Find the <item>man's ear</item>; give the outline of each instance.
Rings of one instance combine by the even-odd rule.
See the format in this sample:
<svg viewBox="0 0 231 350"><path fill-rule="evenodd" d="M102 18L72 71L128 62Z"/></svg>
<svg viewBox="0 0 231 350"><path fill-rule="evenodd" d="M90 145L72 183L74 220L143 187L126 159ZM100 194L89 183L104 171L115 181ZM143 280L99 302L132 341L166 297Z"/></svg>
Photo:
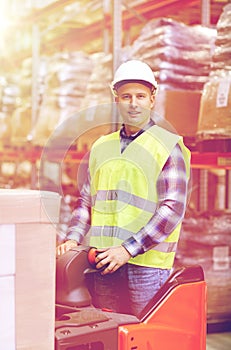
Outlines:
<svg viewBox="0 0 231 350"><path fill-rule="evenodd" d="M115 102L118 103L119 101L119 99L117 95L115 98Z"/></svg>
<svg viewBox="0 0 231 350"><path fill-rule="evenodd" d="M154 107L155 103L155 95L152 94L151 97L151 109Z"/></svg>

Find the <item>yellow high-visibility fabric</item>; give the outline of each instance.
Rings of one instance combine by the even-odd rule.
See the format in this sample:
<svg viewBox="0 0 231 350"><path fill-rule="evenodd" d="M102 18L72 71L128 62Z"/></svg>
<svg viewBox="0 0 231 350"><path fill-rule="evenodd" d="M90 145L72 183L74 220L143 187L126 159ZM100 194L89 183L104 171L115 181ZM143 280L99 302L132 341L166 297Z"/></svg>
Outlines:
<svg viewBox="0 0 231 350"><path fill-rule="evenodd" d="M92 210L92 223L90 244L99 248L121 244L125 240L136 233L146 225L155 212L158 199L156 188L156 182L161 171L171 152L178 142L182 150L185 161L188 177L190 170L190 153L184 145L180 136L171 133L155 125L139 136L129 144L122 154L120 148L120 139L119 131L104 136L95 142L90 155L89 166L91 178ZM163 268L171 268L174 260L176 244L179 238L181 222L171 234L165 239L164 244L157 244L157 246L145 253L129 260L129 263L137 264L143 266L149 266Z"/></svg>

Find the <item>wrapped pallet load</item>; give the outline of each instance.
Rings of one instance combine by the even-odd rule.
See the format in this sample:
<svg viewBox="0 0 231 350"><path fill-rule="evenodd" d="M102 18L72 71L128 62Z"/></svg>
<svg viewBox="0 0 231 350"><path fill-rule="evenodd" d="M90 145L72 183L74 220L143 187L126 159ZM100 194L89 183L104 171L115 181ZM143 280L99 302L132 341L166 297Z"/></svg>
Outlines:
<svg viewBox="0 0 231 350"><path fill-rule="evenodd" d="M115 118L116 120L113 120L113 113L115 112L114 105L114 98L111 92L110 84L111 84L113 72L113 59L112 54L106 54L103 52L99 52L91 55L92 67L92 71L87 84L86 92L81 104L81 111L79 114L79 119L83 127L80 129L85 131L77 140L77 146L78 150L90 149L93 142L101 136L110 132L115 129L115 125L113 123L117 124L117 120L118 114ZM120 54L121 54L120 58L123 62L130 58L130 47L125 46L121 50ZM118 124L122 121L118 120Z"/></svg>
<svg viewBox="0 0 231 350"><path fill-rule="evenodd" d="M32 112L31 103L25 102L23 102L21 106L16 108L12 114L11 123L11 144L15 146L19 146L24 145L27 141L28 134L30 133L32 124L31 122L32 118ZM23 129L22 127L23 124Z"/></svg>
<svg viewBox="0 0 231 350"><path fill-rule="evenodd" d="M93 65L92 72L88 81L85 95L81 103L81 115L79 116L83 124L83 130L85 129L84 133L78 137L77 144L77 150L90 149L93 142L102 135L111 131L112 109L112 97L110 89L110 83L112 79L112 55L101 52L90 55Z"/></svg>
<svg viewBox="0 0 231 350"><path fill-rule="evenodd" d="M26 58L22 63L22 67L20 72L18 76L18 84L21 92L19 104L14 110L11 117L11 144L15 146L24 146L30 139L29 135L33 126L34 120L33 122L32 101L31 97L32 91L32 58ZM43 55L40 59L39 66L37 67L38 71L36 85L37 92L36 97L37 98L36 105L40 106L42 100L44 95L45 83L45 79L47 75L47 70L48 58Z"/></svg>
<svg viewBox="0 0 231 350"><path fill-rule="evenodd" d="M217 34L216 45L212 59L212 69L209 77L209 81L205 84L201 100L198 123L197 138L197 146L200 151L230 151L231 147L230 141L231 137L231 126L230 122L231 116L231 5L227 5L224 9L217 25Z"/></svg>
<svg viewBox="0 0 231 350"><path fill-rule="evenodd" d="M216 30L198 25L192 26L188 26L182 22L167 18L153 19L145 25L142 30L139 37L133 43L130 53L133 58L141 59L148 63L154 72L159 84L155 107L156 116L160 115L168 121L178 133L185 137L185 141L196 138L197 125L201 94L204 85L207 81L210 70L211 60L211 47L213 47L216 35Z"/></svg>
<svg viewBox="0 0 231 350"><path fill-rule="evenodd" d="M12 128L11 124L11 120L12 114L14 110L17 106L20 98L20 89L17 84L15 80L10 78L6 79L0 77L0 147L5 146L10 146Z"/></svg>
<svg viewBox="0 0 231 350"><path fill-rule="evenodd" d="M217 37L215 43L215 47L214 52L212 58L212 66L213 70L223 69L227 70L231 70L231 4L229 4L224 7L219 19L217 23Z"/></svg>
<svg viewBox="0 0 231 350"><path fill-rule="evenodd" d="M230 213L221 211L207 213L195 214L191 213L189 217L186 216L182 226L182 230L177 253L177 265L187 265L200 264L203 268L208 289L207 318L209 324L227 322L231 320L231 307L230 303L231 291L231 271L230 267L231 255L231 217Z"/></svg>
<svg viewBox="0 0 231 350"><path fill-rule="evenodd" d="M204 27L200 25L189 26L183 23L167 18L155 19L147 23L143 28L139 36L134 42L131 49L131 53L132 57L144 60L151 66L162 88L171 89L197 90L201 90L206 81L210 71L211 55L211 48L214 44L216 33L214 29Z"/></svg>
<svg viewBox="0 0 231 350"><path fill-rule="evenodd" d="M74 114L79 112L82 100L85 94L87 83L91 73L92 67L92 63L89 55L79 51L76 52L55 54L50 60L49 65L48 72L45 83L45 90L38 113L38 117L34 127L33 127L29 136L34 145L44 146L54 130L61 125L68 118ZM64 139L68 137L68 130L64 130L63 137ZM72 134L73 127L77 127L72 125L70 131Z"/></svg>

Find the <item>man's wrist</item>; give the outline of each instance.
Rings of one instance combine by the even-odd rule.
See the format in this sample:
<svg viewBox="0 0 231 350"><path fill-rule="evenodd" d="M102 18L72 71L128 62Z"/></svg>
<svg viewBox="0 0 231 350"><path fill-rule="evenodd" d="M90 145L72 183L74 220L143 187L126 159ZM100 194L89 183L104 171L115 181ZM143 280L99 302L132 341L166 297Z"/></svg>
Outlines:
<svg viewBox="0 0 231 350"><path fill-rule="evenodd" d="M78 245L78 242L77 241L73 239L68 239L68 238L64 240L64 243L68 243L67 242L70 244L74 244Z"/></svg>
<svg viewBox="0 0 231 350"><path fill-rule="evenodd" d="M137 256L138 255L143 253L143 249L140 246L137 241L135 241L133 237L130 237L130 238L123 242L122 245L129 253L133 258Z"/></svg>

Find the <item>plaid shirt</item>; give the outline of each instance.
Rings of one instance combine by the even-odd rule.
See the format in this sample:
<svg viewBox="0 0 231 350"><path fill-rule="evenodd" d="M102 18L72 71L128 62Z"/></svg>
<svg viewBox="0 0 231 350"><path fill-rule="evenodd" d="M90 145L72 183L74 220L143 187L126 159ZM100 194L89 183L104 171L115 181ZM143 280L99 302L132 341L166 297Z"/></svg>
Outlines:
<svg viewBox="0 0 231 350"><path fill-rule="evenodd" d="M157 181L158 204L155 212L145 227L125 241L121 244L128 250L132 257L134 257L147 251L166 239L169 235L183 219L185 211L187 199L187 180L185 164L181 150L179 145L176 145L164 166ZM76 209L73 211L71 221L67 233L67 239L73 239L80 243L82 242L83 238L90 228L91 214L90 215L91 204L90 181L89 177L81 189L80 197L77 201ZM121 151L123 152L126 147L139 135L155 123L151 120L145 127L136 134L128 137L125 132L124 125L121 129L120 133Z"/></svg>

